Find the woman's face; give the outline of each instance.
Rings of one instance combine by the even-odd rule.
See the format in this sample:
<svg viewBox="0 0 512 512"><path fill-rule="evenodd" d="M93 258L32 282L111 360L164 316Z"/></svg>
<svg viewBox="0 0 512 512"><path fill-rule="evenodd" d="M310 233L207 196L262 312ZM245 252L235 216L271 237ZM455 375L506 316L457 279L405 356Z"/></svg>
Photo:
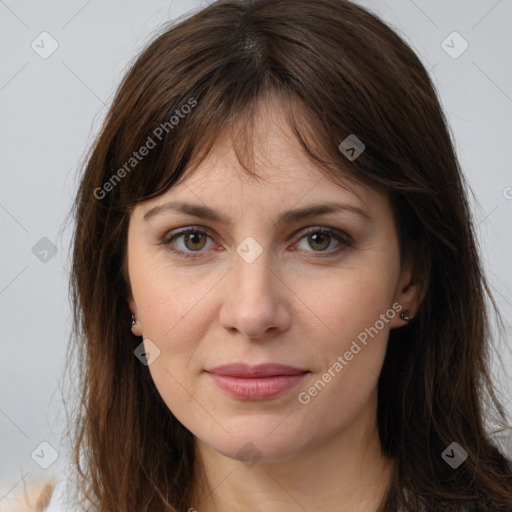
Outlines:
<svg viewBox="0 0 512 512"><path fill-rule="evenodd" d="M129 304L137 320L132 332L143 337L149 356L149 370L160 395L177 419L201 441L226 456L242 459L250 450L269 461L289 458L358 428L375 428L376 388L390 329L406 324L399 316L400 307L415 312L415 289L408 269L401 269L397 235L390 204L385 194L346 181L347 190L327 180L305 154L275 107L262 105L256 118L255 171L266 180L259 182L242 172L227 138L222 137L194 173L162 195L138 205L131 215L128 237L128 270L132 293ZM258 367L269 364L289 367Z"/></svg>

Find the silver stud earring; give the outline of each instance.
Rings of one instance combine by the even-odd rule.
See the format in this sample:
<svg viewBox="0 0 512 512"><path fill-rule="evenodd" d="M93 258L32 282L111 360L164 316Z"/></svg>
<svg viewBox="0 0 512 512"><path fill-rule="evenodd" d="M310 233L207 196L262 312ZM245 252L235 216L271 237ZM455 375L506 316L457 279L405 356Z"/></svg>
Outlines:
<svg viewBox="0 0 512 512"><path fill-rule="evenodd" d="M408 316L409 310L405 310L400 313L400 318L405 321L410 321L415 318L413 317L415 316Z"/></svg>
<svg viewBox="0 0 512 512"><path fill-rule="evenodd" d="M132 327L135 326L136 322L136 320L133 314L131 316L131 325Z"/></svg>

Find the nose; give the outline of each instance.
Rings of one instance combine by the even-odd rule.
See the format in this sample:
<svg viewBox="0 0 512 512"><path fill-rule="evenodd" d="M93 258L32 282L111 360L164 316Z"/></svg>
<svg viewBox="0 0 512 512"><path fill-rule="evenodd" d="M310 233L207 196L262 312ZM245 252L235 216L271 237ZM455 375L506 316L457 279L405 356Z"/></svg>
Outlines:
<svg viewBox="0 0 512 512"><path fill-rule="evenodd" d="M264 250L262 254L254 261L249 263L237 255L234 256L234 268L226 277L223 292L223 302L220 312L220 324L232 333L239 333L246 338L260 340L278 335L288 329L291 321L290 304L290 298L292 294L278 274L276 266L271 267L272 261L268 250Z"/></svg>

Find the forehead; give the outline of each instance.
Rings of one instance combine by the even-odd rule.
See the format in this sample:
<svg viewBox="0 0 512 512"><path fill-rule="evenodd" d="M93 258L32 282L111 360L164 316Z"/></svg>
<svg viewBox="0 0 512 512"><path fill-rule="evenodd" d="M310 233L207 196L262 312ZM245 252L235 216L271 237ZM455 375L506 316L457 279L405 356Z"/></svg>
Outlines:
<svg viewBox="0 0 512 512"><path fill-rule="evenodd" d="M259 178L255 179L243 171L232 149L218 144L189 177L160 196L146 203L140 212L145 220L163 211L176 211L203 218L218 221L227 226L243 218L259 219L276 218L279 224L297 222L301 219L327 213L350 211L366 222L377 216L383 217L389 209L386 196L374 190L350 183L340 185L326 178L324 172L318 168L307 158L286 158L285 152L275 152L276 158L272 159L273 151L269 150L265 157L266 163L257 166Z"/></svg>
<svg viewBox="0 0 512 512"><path fill-rule="evenodd" d="M308 153L298 139L289 116L291 108L297 120L297 111L302 120L301 104L296 100L274 96L265 96L216 135L213 144L205 156L199 152L190 162L181 178L167 191L143 204L142 216L156 206L170 200L183 200L228 211L233 215L254 205L255 210L267 209L271 211L303 206L315 202L341 201L364 208L371 204L375 209L382 201L384 194L372 188L356 182L342 164L336 165L336 178L331 177ZM304 121L309 118L305 112ZM315 144L315 136L310 140Z"/></svg>
<svg viewBox="0 0 512 512"><path fill-rule="evenodd" d="M364 186L355 186L353 178L339 165L337 169L338 178L336 183L311 157L300 143L287 115L291 109L300 110L301 104L291 99L281 100L276 96L262 98L251 111L248 123L246 123L247 117L241 117L219 133L211 149L205 158L197 162L191 161L177 187L181 183L198 190L227 187L259 188L269 192L277 187L281 189L312 187L318 184L325 189L335 188L357 194ZM250 173L245 170L250 168Z"/></svg>

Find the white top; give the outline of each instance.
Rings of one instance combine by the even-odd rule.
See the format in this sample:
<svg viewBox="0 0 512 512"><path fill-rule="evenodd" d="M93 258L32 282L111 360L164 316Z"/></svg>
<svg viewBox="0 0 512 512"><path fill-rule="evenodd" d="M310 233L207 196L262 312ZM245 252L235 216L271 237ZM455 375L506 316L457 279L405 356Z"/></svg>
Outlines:
<svg viewBox="0 0 512 512"><path fill-rule="evenodd" d="M67 500L67 484L66 480L62 480L57 483L54 488L50 502L48 506L43 512L73 512L73 509L69 507Z"/></svg>

